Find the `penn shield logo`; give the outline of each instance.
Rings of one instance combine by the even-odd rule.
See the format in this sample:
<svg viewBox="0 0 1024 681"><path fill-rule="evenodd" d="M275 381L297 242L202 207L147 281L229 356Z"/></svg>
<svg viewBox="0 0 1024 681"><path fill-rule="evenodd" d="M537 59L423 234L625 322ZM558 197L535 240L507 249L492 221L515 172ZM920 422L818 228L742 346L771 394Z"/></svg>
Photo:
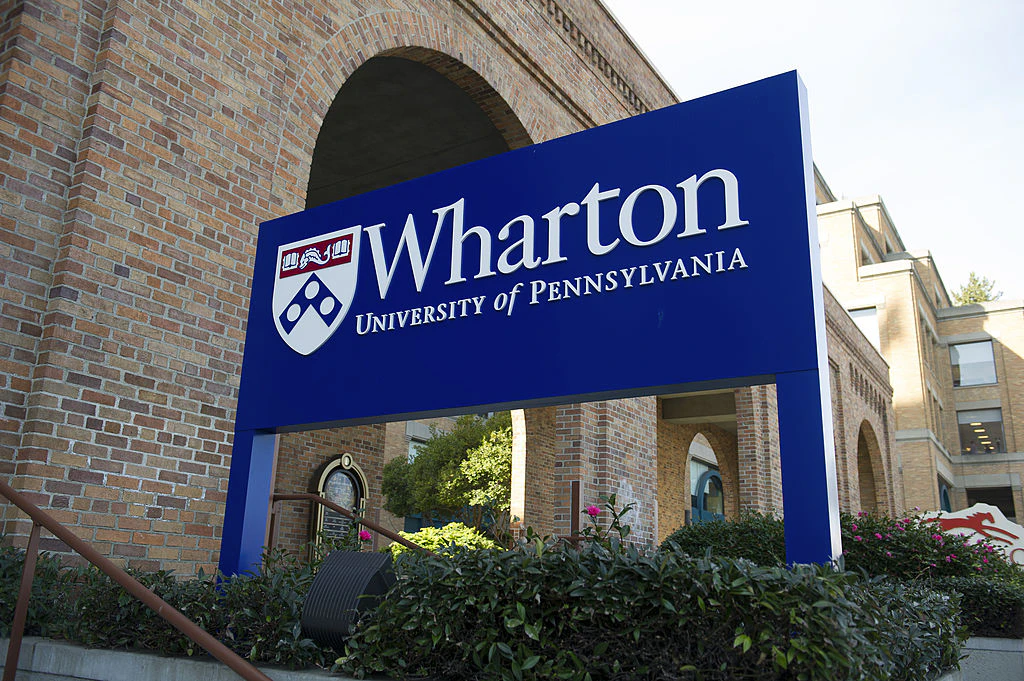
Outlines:
<svg viewBox="0 0 1024 681"><path fill-rule="evenodd" d="M283 245L278 248L277 266L272 301L274 321L280 336L289 347L299 354L310 355L332 336L347 314L354 296L357 281L359 237L362 228L358 226Z"/></svg>

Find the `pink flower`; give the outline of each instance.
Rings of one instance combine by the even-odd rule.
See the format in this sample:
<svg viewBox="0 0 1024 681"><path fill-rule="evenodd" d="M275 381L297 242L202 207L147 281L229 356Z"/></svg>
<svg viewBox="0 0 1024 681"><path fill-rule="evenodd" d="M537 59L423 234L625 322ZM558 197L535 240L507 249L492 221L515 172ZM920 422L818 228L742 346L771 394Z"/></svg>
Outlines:
<svg viewBox="0 0 1024 681"><path fill-rule="evenodd" d="M371 533L366 530L360 530L358 536L361 541L370 541L372 537Z"/></svg>
<svg viewBox="0 0 1024 681"><path fill-rule="evenodd" d="M891 552L887 551L886 552L886 556L891 558L893 554Z"/></svg>
<svg viewBox="0 0 1024 681"><path fill-rule="evenodd" d="M982 561L983 563L987 563L989 562L988 558L984 558L983 556Z"/></svg>
<svg viewBox="0 0 1024 681"><path fill-rule="evenodd" d="M856 536L854 536L854 541L860 542L861 540L862 542L862 537L858 535Z"/></svg>
<svg viewBox="0 0 1024 681"><path fill-rule="evenodd" d="M857 531L858 530L858 526L856 524L852 524L851 526L851 530L853 531Z"/></svg>
<svg viewBox="0 0 1024 681"><path fill-rule="evenodd" d="M601 512L600 508L594 505L591 505L586 507L585 511L590 517L594 517L598 516Z"/></svg>
<svg viewBox="0 0 1024 681"><path fill-rule="evenodd" d="M881 539L883 538L881 534L880 533L876 533L875 535L876 539Z"/></svg>

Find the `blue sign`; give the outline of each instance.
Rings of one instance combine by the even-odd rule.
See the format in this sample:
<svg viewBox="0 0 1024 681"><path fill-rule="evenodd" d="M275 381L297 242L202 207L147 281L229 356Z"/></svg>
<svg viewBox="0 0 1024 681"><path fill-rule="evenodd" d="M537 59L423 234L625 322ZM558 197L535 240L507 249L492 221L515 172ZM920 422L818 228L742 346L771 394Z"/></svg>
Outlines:
<svg viewBox="0 0 1024 681"><path fill-rule="evenodd" d="M824 325L805 93L793 72L261 224L253 279L221 564L227 573L249 568L262 547L276 433L461 412L776 382L779 390L787 542L795 521L789 559L801 562L829 560L838 550L838 523Z"/></svg>

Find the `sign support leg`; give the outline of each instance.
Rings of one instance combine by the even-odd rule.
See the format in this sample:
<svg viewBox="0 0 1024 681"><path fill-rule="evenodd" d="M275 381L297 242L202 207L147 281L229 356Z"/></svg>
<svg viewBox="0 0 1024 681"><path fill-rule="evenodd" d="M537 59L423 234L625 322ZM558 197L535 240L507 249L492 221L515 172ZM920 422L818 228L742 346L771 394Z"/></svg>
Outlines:
<svg viewBox="0 0 1024 681"><path fill-rule="evenodd" d="M826 368L778 374L776 378L777 387L786 553L788 563L827 563L840 556L841 550L834 438L828 376Z"/></svg>
<svg viewBox="0 0 1024 681"><path fill-rule="evenodd" d="M274 480L274 464L279 436L275 433L247 430L239 430L234 433L234 438L219 567L225 575L241 574L259 567L267 538L268 519Z"/></svg>

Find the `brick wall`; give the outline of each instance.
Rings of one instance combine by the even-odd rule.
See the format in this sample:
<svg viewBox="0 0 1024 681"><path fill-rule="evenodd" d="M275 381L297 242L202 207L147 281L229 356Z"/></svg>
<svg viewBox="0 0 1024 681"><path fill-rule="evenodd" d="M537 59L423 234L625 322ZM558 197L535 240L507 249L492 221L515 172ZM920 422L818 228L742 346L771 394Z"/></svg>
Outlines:
<svg viewBox="0 0 1024 681"><path fill-rule="evenodd" d="M894 421L892 397L893 389L889 381L889 366L845 311L827 287L825 291L826 329L830 373L840 508L847 511L874 510L897 513L904 509L903 486L905 470L901 471L892 428ZM860 478L862 471L858 464L858 443L863 432L868 442L868 458L873 479L868 486L874 488L878 500L875 509L861 503Z"/></svg>
<svg viewBox="0 0 1024 681"><path fill-rule="evenodd" d="M276 466L275 491L282 494L314 492L319 473L327 463L343 454L350 454L366 480L365 499L366 517L376 522L381 520L382 495L381 488L382 470L385 459L385 424L370 425L287 434L280 437ZM310 502L282 502L277 513L277 547L296 552L313 538L311 523L314 514ZM374 547L381 542L374 533Z"/></svg>
<svg viewBox="0 0 1024 681"><path fill-rule="evenodd" d="M0 278L0 472L104 553L143 567L164 566L186 575L216 562L257 223L302 209L316 133L333 97L356 67L378 53L425 59L429 50L459 60L490 88L478 101L505 104L521 126L496 114L510 134L540 141L635 113L637 91L651 109L675 100L620 32L600 29L608 20L599 4L575 4L577 30L552 21L548 4L499 1L291 3L229 0L209 2L17 2L2 16L3 51L0 55ZM5 507L2 530L23 542L27 528L19 513ZM593 34L580 53L579 28ZM61 548L46 538L44 548Z"/></svg>

